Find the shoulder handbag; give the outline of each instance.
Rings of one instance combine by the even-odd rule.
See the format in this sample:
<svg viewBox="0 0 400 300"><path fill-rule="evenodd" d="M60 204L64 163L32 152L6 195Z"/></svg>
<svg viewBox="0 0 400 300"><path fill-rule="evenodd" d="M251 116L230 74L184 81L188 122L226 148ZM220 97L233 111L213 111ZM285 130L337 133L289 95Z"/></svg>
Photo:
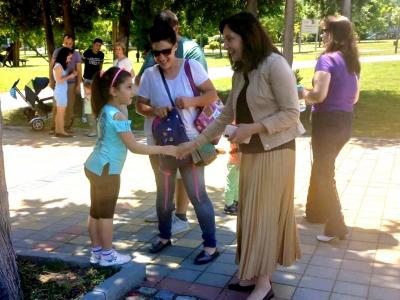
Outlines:
<svg viewBox="0 0 400 300"><path fill-rule="evenodd" d="M212 143L208 143L199 147L192 152L192 159L194 164L198 166L205 166L209 164L214 161L217 157L217 153L215 147Z"/></svg>
<svg viewBox="0 0 400 300"><path fill-rule="evenodd" d="M201 132L214 120L219 116L223 108L223 102L219 99L212 103L200 109L199 113L197 117L194 122L195 125L198 131ZM199 97L200 93L194 82L189 62L188 60L185 60L184 67L185 72L188 79L194 95ZM218 143L219 138L216 142Z"/></svg>
<svg viewBox="0 0 400 300"><path fill-rule="evenodd" d="M152 124L152 131L155 141L157 145L178 145L185 142L189 141L186 132L185 128L180 115L172 99L169 88L162 70L159 66L159 69L163 82L165 88L167 92L172 108L168 113L166 117L163 118L156 116ZM189 157L186 159L179 160L173 157L169 156L162 156L161 161L161 166L168 169L180 167L186 165L191 164L191 158Z"/></svg>
<svg viewBox="0 0 400 300"><path fill-rule="evenodd" d="M208 143L199 147L192 152L192 159L194 164L198 166L204 166L209 164L215 160L217 156L217 153L214 145L218 143L219 137L211 143ZM195 125L197 129L201 132L206 126L219 116L220 112L220 107L217 103L218 101L222 103L219 99L211 104L204 107L200 112L198 116L195 121ZM185 60L184 68L193 92L194 96L199 96L200 93L194 83L190 67L188 60Z"/></svg>

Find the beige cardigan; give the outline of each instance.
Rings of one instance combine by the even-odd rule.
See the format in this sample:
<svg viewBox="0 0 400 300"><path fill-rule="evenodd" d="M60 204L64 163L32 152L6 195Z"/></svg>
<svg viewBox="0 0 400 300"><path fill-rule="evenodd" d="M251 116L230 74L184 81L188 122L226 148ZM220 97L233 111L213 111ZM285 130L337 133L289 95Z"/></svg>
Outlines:
<svg viewBox="0 0 400 300"><path fill-rule="evenodd" d="M265 150L271 149L290 141L300 135L304 133L304 129L299 119L300 114L299 110L298 97L295 77L285 58L278 54L273 53L264 60L257 68L249 73L249 84L246 95L249 108L254 121L262 124L268 131L259 134ZM230 92L225 106L220 116L203 131L196 139L196 144L204 144L212 140L224 132L225 126L232 123L236 115L236 106L238 96L244 85L244 79L243 74L239 72L235 72L232 79L232 88Z"/></svg>

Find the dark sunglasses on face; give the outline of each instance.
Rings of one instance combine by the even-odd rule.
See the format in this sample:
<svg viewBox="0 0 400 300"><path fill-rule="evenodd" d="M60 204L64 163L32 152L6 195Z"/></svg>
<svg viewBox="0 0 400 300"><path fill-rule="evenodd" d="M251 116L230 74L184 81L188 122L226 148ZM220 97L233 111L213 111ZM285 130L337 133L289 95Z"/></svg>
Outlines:
<svg viewBox="0 0 400 300"><path fill-rule="evenodd" d="M171 54L172 50L172 48L166 48L168 49L156 50L151 50L152 55L155 57L157 57L161 55L162 53L165 56L167 56Z"/></svg>

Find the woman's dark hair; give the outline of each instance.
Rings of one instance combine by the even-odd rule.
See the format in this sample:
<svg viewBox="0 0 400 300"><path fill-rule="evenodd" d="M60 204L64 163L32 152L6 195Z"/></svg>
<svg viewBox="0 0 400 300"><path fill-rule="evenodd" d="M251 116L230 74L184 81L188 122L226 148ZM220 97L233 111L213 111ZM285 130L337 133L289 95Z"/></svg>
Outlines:
<svg viewBox="0 0 400 300"><path fill-rule="evenodd" d="M55 63L60 63L64 70L67 68L67 61L66 63L67 57L71 54L73 54L73 49L68 48L66 47L62 47L59 51L55 60Z"/></svg>
<svg viewBox="0 0 400 300"><path fill-rule="evenodd" d="M104 72L97 72L94 76L92 84L91 93L91 104L93 113L95 116L97 118L105 104L109 101L111 97L110 92L111 85L113 82L113 87L117 87L125 81L127 77L131 77L130 73L124 70L117 67L112 67L103 73Z"/></svg>
<svg viewBox="0 0 400 300"><path fill-rule="evenodd" d="M219 30L222 34L224 29L226 26L241 37L243 49L241 62L231 62L233 70L247 73L254 69L268 56L273 52L280 54L279 50L274 46L271 39L255 16L247 12L240 12L221 21L219 25Z"/></svg>
<svg viewBox="0 0 400 300"><path fill-rule="evenodd" d="M152 26L149 31L149 37L150 43L154 43L166 40L167 41L171 43L174 46L177 40L176 36L176 32L173 29L168 22L163 21L159 21Z"/></svg>
<svg viewBox="0 0 400 300"><path fill-rule="evenodd" d="M355 73L359 76L361 69L359 58L359 55L357 47L357 42L354 31L353 26L349 19L343 16L328 16L322 21L322 25L327 33L329 33L330 37L326 44L326 49L323 53L328 53L338 51L340 51L343 55L347 68L350 73Z"/></svg>

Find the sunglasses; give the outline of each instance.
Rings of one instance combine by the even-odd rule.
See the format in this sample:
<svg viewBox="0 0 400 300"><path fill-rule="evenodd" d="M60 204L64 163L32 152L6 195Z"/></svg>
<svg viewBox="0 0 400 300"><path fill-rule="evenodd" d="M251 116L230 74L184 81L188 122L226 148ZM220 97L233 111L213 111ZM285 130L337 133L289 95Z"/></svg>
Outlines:
<svg viewBox="0 0 400 300"><path fill-rule="evenodd" d="M172 50L172 48L166 48L168 49L156 50L151 50L152 55L155 57L157 57L161 55L162 53L165 56L167 56L171 54Z"/></svg>

